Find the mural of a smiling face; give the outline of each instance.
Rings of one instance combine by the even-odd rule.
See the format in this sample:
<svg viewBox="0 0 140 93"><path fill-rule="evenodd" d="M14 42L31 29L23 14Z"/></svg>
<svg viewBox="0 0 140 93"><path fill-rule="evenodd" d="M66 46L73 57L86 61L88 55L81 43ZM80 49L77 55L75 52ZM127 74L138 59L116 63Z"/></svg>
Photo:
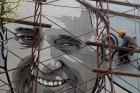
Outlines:
<svg viewBox="0 0 140 93"><path fill-rule="evenodd" d="M12 77L13 81L18 80L18 81L13 84L16 91L16 92L23 93L29 93L27 92L35 93L36 89L38 91L36 93L55 93L59 92L68 93L92 93L93 88L95 84L96 78L96 74L92 71L96 66L96 49L91 47L83 46L85 42L91 40L95 41L95 25L91 20L91 16L88 10L75 0L68 1L64 0L60 1L56 2L56 4L70 5L76 7L74 8L69 8L49 6L45 6L48 13L47 16L51 21L50 24L52 24L52 28L45 29L41 29L41 35L42 39L40 41L41 48L40 55L40 62L38 68L38 75L35 74L37 70L36 66L34 64L30 65L26 65L30 63L32 63L35 59L36 61L36 53L32 58L31 53L31 48L34 42L32 41L34 40L33 35L34 31L30 28L23 26L16 26L16 32L18 36L19 37L15 40L17 44L13 46L17 48L20 48L23 54L23 60L21 60L17 63L17 67L24 66L14 71L13 72ZM35 87L36 85L36 79L34 78L37 78L37 87ZM30 69L35 68L32 70ZM27 78L24 77L29 77Z"/></svg>

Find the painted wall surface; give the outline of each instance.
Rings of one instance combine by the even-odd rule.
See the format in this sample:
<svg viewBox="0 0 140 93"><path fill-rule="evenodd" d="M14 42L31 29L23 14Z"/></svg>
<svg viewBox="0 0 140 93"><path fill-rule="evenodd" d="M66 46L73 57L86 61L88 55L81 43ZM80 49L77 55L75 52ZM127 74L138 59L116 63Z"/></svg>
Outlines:
<svg viewBox="0 0 140 93"><path fill-rule="evenodd" d="M10 71L9 73L11 80L13 83L14 90L18 93L35 93L35 90L37 90L37 93L92 93L93 87L95 86L96 78L96 74L91 70L96 68L96 47L88 47L84 45L85 42L90 41L95 41L96 36L95 29L96 26L95 13L91 14L83 5L74 0L60 0L42 6L42 22L48 24L52 24L52 28L41 28L41 34L42 38L40 41L41 48L39 61L40 61L38 69L39 69L37 77L37 83L37 87L35 87L36 81L35 81L37 69L31 70L35 65L22 67L23 66L33 62L31 58L31 54L32 50L31 47L33 43L33 27L31 26L24 25L12 23L7 24L6 27L11 31L15 33L19 36L18 38L10 39L7 44L9 52L8 53L8 58L7 65L9 70L14 68L21 67L21 68L14 70ZM123 26L129 34L137 35L130 31L135 31L135 22L121 17L114 17L110 19L111 21L111 27L118 29ZM34 2L26 2L22 5L21 5L17 11L16 18L20 19L26 17L33 16L24 20L28 20L33 21L34 9ZM139 93L137 89L135 89L139 87L138 78L134 79L124 77L122 78L129 79L126 81L132 81L131 83L136 87L132 89L133 93ZM125 66L127 65L118 67L116 71L120 71L137 72L137 70L131 66ZM133 87L126 84L126 82L123 83L118 77L114 76L114 80L122 85L128 89ZM5 83L0 82L1 89L6 89L4 90L0 90L0 93L11 93L6 91L9 90L8 86L1 86ZM114 85L116 89L116 93L125 93L125 91L115 85ZM101 69L107 69L108 67L107 62L102 64ZM0 78L4 81L7 81L5 74L0 74ZM9 32L8 33L8 38L12 38L16 36ZM117 61L113 61L113 68L116 68ZM34 59L34 62L37 58L37 52L35 52ZM109 87L109 81L105 84ZM103 22L100 26L104 26ZM138 66L139 62L137 62L136 66ZM114 8L116 6L110 6ZM131 57L135 59L135 56ZM91 20L91 15L92 17L92 23ZM48 0L48 2L52 0Z"/></svg>

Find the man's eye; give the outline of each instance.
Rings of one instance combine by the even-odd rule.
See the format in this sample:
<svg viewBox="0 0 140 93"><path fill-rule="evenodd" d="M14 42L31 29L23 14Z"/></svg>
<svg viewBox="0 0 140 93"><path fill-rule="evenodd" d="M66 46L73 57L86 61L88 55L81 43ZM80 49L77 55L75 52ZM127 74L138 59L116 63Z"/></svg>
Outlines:
<svg viewBox="0 0 140 93"><path fill-rule="evenodd" d="M67 47L65 46L73 46L80 47L79 44L75 43L77 42L71 42L73 41L62 39L58 39L60 40L56 40L55 43L54 41L55 45Z"/></svg>
<svg viewBox="0 0 140 93"><path fill-rule="evenodd" d="M76 42L77 41L73 42L75 41L68 39L64 39L60 38L62 39L58 39L54 41L54 43L55 47L62 51L66 53L72 53L78 51L80 48L80 43Z"/></svg>
<svg viewBox="0 0 140 93"><path fill-rule="evenodd" d="M73 44L69 42L65 42L64 45L67 46L71 46Z"/></svg>
<svg viewBox="0 0 140 93"><path fill-rule="evenodd" d="M72 46L75 45L76 47L76 44L72 42L65 41L63 42L59 42L59 41L54 44L59 45L68 46Z"/></svg>
<svg viewBox="0 0 140 93"><path fill-rule="evenodd" d="M33 37L31 36L26 36L22 35L18 37L21 39L28 40L33 40Z"/></svg>

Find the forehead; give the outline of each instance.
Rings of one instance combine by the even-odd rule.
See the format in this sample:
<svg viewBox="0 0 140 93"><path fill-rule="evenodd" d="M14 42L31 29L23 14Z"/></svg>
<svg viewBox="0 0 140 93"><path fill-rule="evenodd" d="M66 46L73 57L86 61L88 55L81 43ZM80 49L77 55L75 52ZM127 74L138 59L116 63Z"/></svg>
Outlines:
<svg viewBox="0 0 140 93"><path fill-rule="evenodd" d="M47 4L43 6L43 11L47 11L48 12L44 12L42 13L50 16L59 16L59 17L63 15L68 16L80 16L80 11L81 13L80 9L81 10L80 8L83 8L84 10L84 8L80 3L75 0L57 0L57 1ZM53 0L47 0L47 2L51 1Z"/></svg>
<svg viewBox="0 0 140 93"><path fill-rule="evenodd" d="M78 36L80 38L89 38L95 34L95 31L93 25L95 26L95 25L91 23L91 16L88 10L80 4L74 0L72 0L73 2L68 1L70 0L60 0L61 3L57 2L54 4L60 4L66 6L75 6L73 7L59 7L55 6L57 7L46 6L46 10L48 10L46 15L48 15L47 17L52 25L52 28L48 29L45 29L45 32L47 36L55 36L64 34L67 35L73 36L73 35L77 37ZM69 2L71 3L68 3ZM49 11L50 10L52 11Z"/></svg>

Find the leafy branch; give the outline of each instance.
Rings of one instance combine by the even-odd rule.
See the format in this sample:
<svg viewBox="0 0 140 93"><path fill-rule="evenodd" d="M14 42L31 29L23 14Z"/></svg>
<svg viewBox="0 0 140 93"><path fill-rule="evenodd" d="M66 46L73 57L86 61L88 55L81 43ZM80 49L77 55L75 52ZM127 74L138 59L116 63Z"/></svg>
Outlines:
<svg viewBox="0 0 140 93"><path fill-rule="evenodd" d="M1 8L0 17L5 16L12 14L16 14L15 13L19 5L21 5L21 2L24 0L0 0L0 6Z"/></svg>

